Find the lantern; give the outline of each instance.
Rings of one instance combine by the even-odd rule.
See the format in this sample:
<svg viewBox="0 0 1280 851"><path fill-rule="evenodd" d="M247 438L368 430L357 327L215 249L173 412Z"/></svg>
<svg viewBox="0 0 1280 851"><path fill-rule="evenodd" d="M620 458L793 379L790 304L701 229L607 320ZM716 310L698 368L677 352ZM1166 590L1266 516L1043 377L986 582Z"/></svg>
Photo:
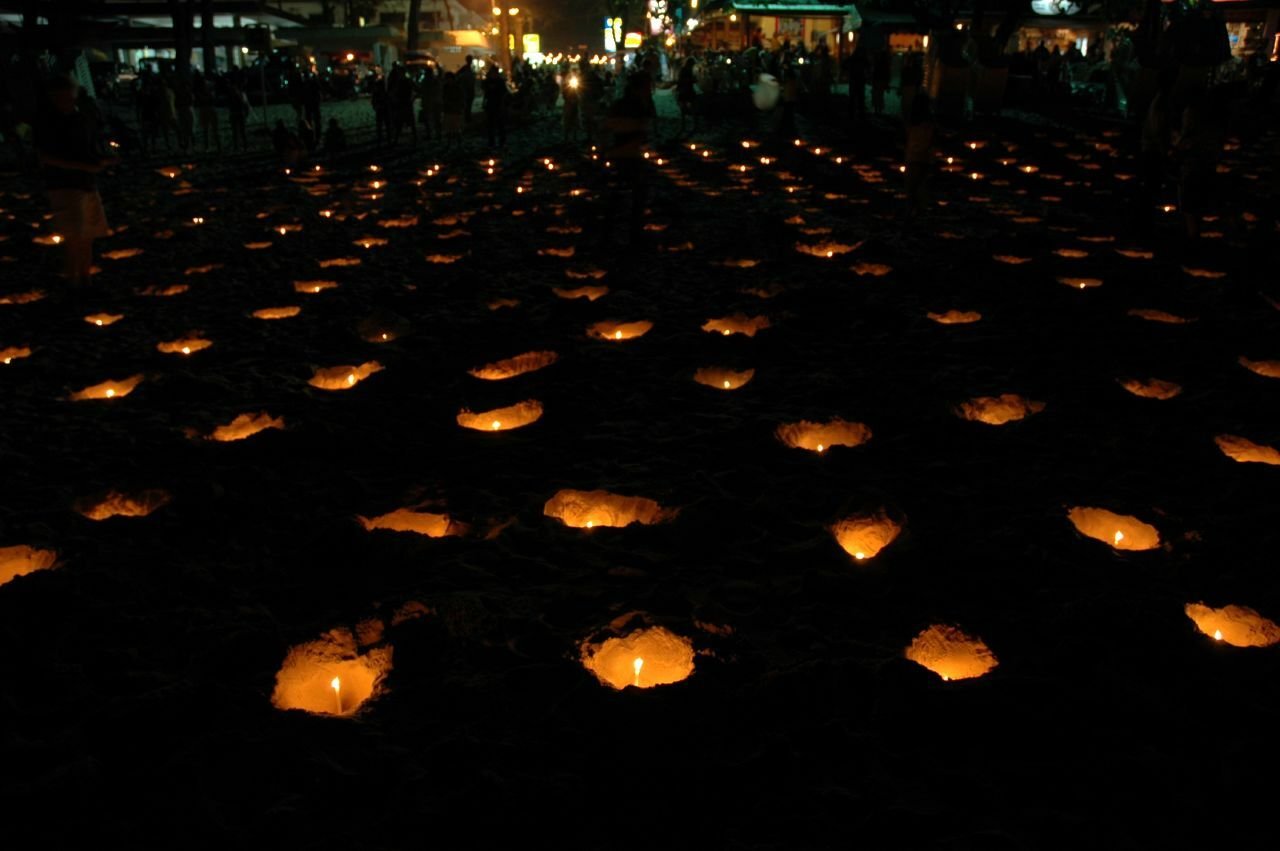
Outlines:
<svg viewBox="0 0 1280 851"><path fill-rule="evenodd" d="M293 281L293 290L298 293L311 294L316 294L336 288L340 285L335 281L329 280L307 280L303 281Z"/></svg>
<svg viewBox="0 0 1280 851"><path fill-rule="evenodd" d="M552 290L555 295L563 299L572 299L585 298L589 301L594 301L608 294L609 290L608 286L596 286L587 285L574 288L567 288L553 287Z"/></svg>
<svg viewBox="0 0 1280 851"><path fill-rule="evenodd" d="M279 307L270 307L257 310L252 313L252 317L264 320L277 320L295 317L301 313L301 306L281 306Z"/></svg>
<svg viewBox="0 0 1280 851"><path fill-rule="evenodd" d="M600 643L584 642L580 647L582 664L604 684L619 690L632 686L640 688L648 688L682 681L692 674L694 667L694 653L691 641L660 626L655 626L636 630L624 636L611 637Z"/></svg>
<svg viewBox="0 0 1280 851"><path fill-rule="evenodd" d="M470 369L468 374L483 380L505 380L544 368L558 361L558 354L553 351L532 351Z"/></svg>
<svg viewBox="0 0 1280 851"><path fill-rule="evenodd" d="M622 323L605 321L597 322L587 328L588 336L598 340L617 341L623 341L640 337L649 332L653 326L652 322L642 320L628 323Z"/></svg>
<svg viewBox="0 0 1280 851"><path fill-rule="evenodd" d="M949 310L943 313L930 312L926 314L929 319L939 324L949 325L952 324L970 324L980 321L982 317L981 313L974 311Z"/></svg>
<svg viewBox="0 0 1280 851"><path fill-rule="evenodd" d="M159 489L150 489L131 493L110 490L101 500L80 500L74 509L86 518L97 521L102 521L114 517L144 517L168 503L172 498L167 492Z"/></svg>
<svg viewBox="0 0 1280 851"><path fill-rule="evenodd" d="M753 378L755 370L751 369L737 371L716 367L704 367L697 370L694 375L695 381L706 386L722 390L735 390L745 385Z"/></svg>
<svg viewBox="0 0 1280 851"><path fill-rule="evenodd" d="M1280 451L1275 447L1256 443L1244 437L1233 435L1223 434L1215 437L1215 442L1224 455L1238 462L1245 463L1260 463L1270 465L1280 465Z"/></svg>
<svg viewBox="0 0 1280 851"><path fill-rule="evenodd" d="M1127 313L1127 315L1146 320L1166 324L1186 324L1196 321L1193 319L1180 316L1175 314L1160 310L1152 309L1130 309Z"/></svg>
<svg viewBox="0 0 1280 851"><path fill-rule="evenodd" d="M17 360L31 356L32 350L28 347L7 347L5 348L0 348L0 365L8 365Z"/></svg>
<svg viewBox="0 0 1280 851"><path fill-rule="evenodd" d="M364 703L381 693L383 681L391 669L392 648L388 646L372 649L363 654L359 653L355 636L347 629L334 629L319 640L292 647L276 676L276 683L271 702L278 709L299 709L316 714L342 716L354 714Z"/></svg>
<svg viewBox="0 0 1280 851"><path fill-rule="evenodd" d="M57 553L52 550L40 549L25 545L0 547L0 587L16 578L37 571L53 568L57 562Z"/></svg>
<svg viewBox="0 0 1280 851"><path fill-rule="evenodd" d="M374 360L357 366L339 366L316 369L308 383L314 387L327 390L342 390L349 389L373 374L382 370L383 366Z"/></svg>
<svg viewBox="0 0 1280 851"><path fill-rule="evenodd" d="M1280 360L1251 360L1241 355L1239 362L1243 367L1256 374L1264 377L1273 378L1280 378Z"/></svg>
<svg viewBox="0 0 1280 851"><path fill-rule="evenodd" d="M478 431L491 432L510 430L522 427L537 421L543 414L543 405L538 400L526 400L515 405L477 413L464 409L457 416L456 421L462 427Z"/></svg>
<svg viewBox="0 0 1280 851"><path fill-rule="evenodd" d="M956 414L966 420L997 426L1024 419L1043 410L1046 403L1027 399L1017 394L1003 394L997 397L975 397L959 405L955 410Z"/></svg>
<svg viewBox="0 0 1280 851"><path fill-rule="evenodd" d="M1183 387L1173 382L1152 378L1147 380L1131 379L1122 379L1118 380L1122 387L1127 391L1136 396L1160 400L1166 400L1171 399L1181 394Z"/></svg>
<svg viewBox="0 0 1280 851"><path fill-rule="evenodd" d="M188 355L208 348L213 345L212 341L197 337L188 337L157 343L157 350L162 353Z"/></svg>
<svg viewBox="0 0 1280 851"><path fill-rule="evenodd" d="M358 516L357 519L368 532L379 529L400 532L409 532L433 538L464 535L468 530L467 526L446 514L422 512L407 508L403 508L372 518Z"/></svg>
<svg viewBox="0 0 1280 851"><path fill-rule="evenodd" d="M955 627L944 625L932 625L918 634L905 651L906 658L930 670L946 681L974 678L982 676L999 665L996 657L981 639L967 634Z"/></svg>
<svg viewBox="0 0 1280 851"><path fill-rule="evenodd" d="M69 399L75 401L99 399L113 399L122 398L130 394L143 379L143 375L139 374L119 381L108 381L86 387L71 394Z"/></svg>
<svg viewBox="0 0 1280 851"><path fill-rule="evenodd" d="M601 490L585 491L562 489L544 504L544 516L558 518L564 525L574 528L625 527L634 523L650 525L671 520L677 515L679 509L667 509L648 498L624 496Z"/></svg>
<svg viewBox="0 0 1280 851"><path fill-rule="evenodd" d="M1119 551L1142 551L1156 549L1161 545L1158 529L1134 517L1115 513L1106 509L1095 507L1073 507L1068 512L1068 519L1082 535L1104 543Z"/></svg>
<svg viewBox="0 0 1280 851"><path fill-rule="evenodd" d="M1238 647L1265 647L1280 643L1280 626L1248 607L1229 605L1216 609L1201 603L1188 603L1183 610L1201 632L1219 641Z"/></svg>
<svg viewBox="0 0 1280 851"><path fill-rule="evenodd" d="M216 427L207 439L219 442L231 442L245 439L268 429L283 429L285 426L283 418L273 417L265 411L256 413L244 413L237 416L228 423Z"/></svg>
<svg viewBox="0 0 1280 851"><path fill-rule="evenodd" d="M836 446L854 447L862 444L871 439L872 433L869 427L862 423L846 421L838 417L826 422L799 421L780 425L775 431L777 438L789 447L809 450L821 454Z"/></svg>
<svg viewBox="0 0 1280 851"><path fill-rule="evenodd" d="M857 561L862 561L872 559L899 536L902 530L902 525L891 518L882 510L874 513L853 515L837 521L830 529L840 547Z"/></svg>
<svg viewBox="0 0 1280 851"><path fill-rule="evenodd" d="M111 325L123 318L121 314L98 313L85 316L84 321L97 327L103 327Z"/></svg>

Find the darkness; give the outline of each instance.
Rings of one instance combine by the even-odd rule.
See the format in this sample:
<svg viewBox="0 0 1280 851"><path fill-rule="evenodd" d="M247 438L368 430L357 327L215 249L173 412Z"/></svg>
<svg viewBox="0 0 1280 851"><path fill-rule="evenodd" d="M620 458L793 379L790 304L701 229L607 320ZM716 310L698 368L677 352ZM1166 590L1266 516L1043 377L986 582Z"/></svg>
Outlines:
<svg viewBox="0 0 1280 851"><path fill-rule="evenodd" d="M27 159L9 159L0 184L0 348L31 348L0 367L0 546L56 550L58 566L0 583L0 802L9 849L98 846L226 848L902 848L975 849L1248 847L1272 836L1280 592L1275 569L1280 383L1240 360L1280 362L1275 101L1243 102L1225 135L1198 240L1185 234L1174 172L1147 209L1137 204L1138 124L1062 93L972 119L937 116L928 206L922 218L905 216L902 124L896 113L851 121L845 94L803 97L793 135L740 91L703 94L698 132L681 134L672 92L659 90L650 157L635 166L649 192L638 233L626 227L634 183L607 153L563 141L561 112L516 113L506 149L490 150L476 120L458 151L433 141L377 143L369 98L322 103L348 129L348 150L311 152L288 167L260 134L247 152L132 151L97 179L113 233L94 244L100 272L79 290L60 279L43 173ZM392 660L374 696L346 715L272 705L291 652L336 631ZM583 646L659 626L690 642L696 655L688 678L651 688L610 688L583 665ZM546 501L565 488L647 497L679 513L655 525L577 529L544 515ZM949 680L905 655L914 638L933 625L959 627L999 662L983 676ZM1127 552L1080 533L1067 519L1073 506L1099 506L1155 526L1159 547ZM779 425L839 417L869 427L866 443L807 452L777 439ZM1243 647L1202 632L1184 610L1194 602L1255 609L1261 646ZM830 532L841 518L882 511L903 531L871 559L855 560ZM109 491L166 490L171 501L146 516L91 520L80 511ZM959 417L962 402L1004 393L1044 404L1035 414L997 427ZM438 538L360 524L400 508L447 514L467 531ZM459 428L457 415L539 400L538 421L496 433ZM531 351L556 351L556 363L503 381L480 381L470 369ZM280 416L285 425L227 444L204 438L239 414ZM310 386L315 370L377 361L384 368L346 390ZM69 401L74 390L138 374L143 381L120 399ZM1262 462L1236 463L1214 441L1228 434L1274 449ZM644 320L653 330L618 343L589 335L595 322ZM704 323L737 314L769 320L753 337L706 332ZM692 380L704 366L755 372L731 392ZM1174 381L1182 392L1162 401L1126 392L1126 378ZM158 352L157 344L194 335L213 344L188 356ZM589 283L609 288L595 302L555 292ZM968 325L930 320L949 309L981 314ZM261 320L255 310L300 305L294 318ZM102 312L124 317L102 328L84 319Z"/></svg>

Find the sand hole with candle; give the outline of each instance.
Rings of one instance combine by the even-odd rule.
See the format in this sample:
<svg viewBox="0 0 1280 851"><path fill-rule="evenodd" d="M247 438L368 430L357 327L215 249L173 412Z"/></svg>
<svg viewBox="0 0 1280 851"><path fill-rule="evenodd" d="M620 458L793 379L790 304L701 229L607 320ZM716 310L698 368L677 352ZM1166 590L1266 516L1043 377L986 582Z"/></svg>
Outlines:
<svg viewBox="0 0 1280 851"><path fill-rule="evenodd" d="M1186 616L1192 620L1199 631L1216 640L1237 647L1267 647L1280 643L1280 626L1251 608L1231 604L1217 609L1201 603L1187 603L1184 609Z"/></svg>
<svg viewBox="0 0 1280 851"><path fill-rule="evenodd" d="M728 316L710 319L700 327L702 331L727 336L739 334L749 337L753 337L760 331L771 327L768 317L761 315L753 316L737 313Z"/></svg>
<svg viewBox="0 0 1280 851"><path fill-rule="evenodd" d="M624 636L613 636L598 643L584 642L580 647L582 664L605 685L620 690L630 687L647 688L679 682L688 678L694 671L694 649L691 641L660 626L654 626L633 631Z"/></svg>
<svg viewBox="0 0 1280 851"><path fill-rule="evenodd" d="M837 521L829 530L840 547L856 561L861 562L872 559L893 542L901 533L903 527L899 522L891 518L883 510L872 513L851 515Z"/></svg>
<svg viewBox="0 0 1280 851"><path fill-rule="evenodd" d="M861 445L871 439L872 435L871 429L863 423L847 421L840 418L834 418L825 422L817 422L804 420L792 423L785 423L777 427L775 433L778 439L789 447L824 453L837 446L846 447L853 447Z"/></svg>
<svg viewBox="0 0 1280 851"><path fill-rule="evenodd" d="M28 545L0 546L0 587L14 579L37 571L50 569L56 566L58 557L57 552L52 550L36 548Z"/></svg>
<svg viewBox="0 0 1280 851"><path fill-rule="evenodd" d="M1176 397L1182 393L1182 387L1174 382L1151 378L1149 379L1119 379L1118 383L1128 392L1139 397L1160 400L1168 400Z"/></svg>
<svg viewBox="0 0 1280 851"><path fill-rule="evenodd" d="M646 320L626 322L599 321L588 327L587 332L588 336L594 339L617 342L638 338L648 333L653 328L653 323Z"/></svg>
<svg viewBox="0 0 1280 851"><path fill-rule="evenodd" d="M169 493L160 489L148 489L132 492L110 491L102 498L90 498L78 501L74 509L83 516L91 520L102 521L115 517L139 518L147 516L170 502L171 498Z"/></svg>
<svg viewBox="0 0 1280 851"><path fill-rule="evenodd" d="M378 647L360 654L355 637L347 629L337 629L318 640L293 647L288 653L276 676L276 683L271 699L272 705L281 710L298 709L319 715L350 716L383 691L383 680L392 668L392 648L388 646Z"/></svg>
<svg viewBox="0 0 1280 851"><path fill-rule="evenodd" d="M367 531L382 530L413 533L433 538L438 538L463 535L467 533L468 526L444 513L425 512L410 508L403 508L370 518L358 515L357 520Z"/></svg>
<svg viewBox="0 0 1280 851"><path fill-rule="evenodd" d="M543 413L543 404L536 400L527 400L514 405L480 412L475 412L465 409L458 414L456 418L458 425L471 430L487 432L496 432L517 429L531 424L540 419Z"/></svg>
<svg viewBox="0 0 1280 851"><path fill-rule="evenodd" d="M1273 446L1257 443L1242 436L1227 434L1222 434L1214 438L1216 444L1223 454L1235 461L1242 463L1258 463L1268 465L1280 465L1280 450Z"/></svg>
<svg viewBox="0 0 1280 851"><path fill-rule="evenodd" d="M1045 403L1028 399L1016 394L1003 394L993 397L989 396L975 397L957 406L955 412L961 419L997 426L1022 420L1044 410Z"/></svg>
<svg viewBox="0 0 1280 851"><path fill-rule="evenodd" d="M71 394L68 399L75 401L94 400L110 400L122 398L129 395L143 380L143 376L139 374L120 380L111 380L86 387Z"/></svg>
<svg viewBox="0 0 1280 851"><path fill-rule="evenodd" d="M312 386L321 389L335 391L349 389L374 374L382 370L383 366L375 360L356 366L339 366L316 369L308 383Z"/></svg>
<svg viewBox="0 0 1280 851"><path fill-rule="evenodd" d="M1146 551L1158 548L1161 544L1159 530L1135 517L1116 513L1104 508L1077 506L1068 510L1068 519L1082 535L1104 543L1119 551Z"/></svg>
<svg viewBox="0 0 1280 851"><path fill-rule="evenodd" d="M558 359L558 354L553 351L532 351L469 369L468 373L474 377L484 380L492 381L505 380L542 369L555 363Z"/></svg>
<svg viewBox="0 0 1280 851"><path fill-rule="evenodd" d="M218 426L209 435L207 439L218 442L233 442L246 439L263 431L271 429L282 429L286 426L282 417L273 417L266 412L239 414L229 422Z"/></svg>
<svg viewBox="0 0 1280 851"><path fill-rule="evenodd" d="M672 520L677 514L679 509L665 508L654 500L642 497L621 495L602 490L585 491L569 489L561 489L544 504L543 515L558 519L565 525L573 528L624 527L634 524L650 525Z"/></svg>
<svg viewBox="0 0 1280 851"><path fill-rule="evenodd" d="M930 670L946 681L975 678L985 675L998 665L996 657L981 639L967 634L954 626L942 625L932 625L917 635L905 651L906 658Z"/></svg>

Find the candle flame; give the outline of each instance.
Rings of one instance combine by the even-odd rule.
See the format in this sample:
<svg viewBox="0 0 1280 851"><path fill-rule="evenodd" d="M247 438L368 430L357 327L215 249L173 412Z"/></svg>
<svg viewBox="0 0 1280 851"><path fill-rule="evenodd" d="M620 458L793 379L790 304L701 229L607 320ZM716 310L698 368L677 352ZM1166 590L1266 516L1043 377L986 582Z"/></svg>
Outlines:
<svg viewBox="0 0 1280 851"><path fill-rule="evenodd" d="M826 447L822 444L818 444L815 450L819 453L823 453Z"/></svg>
<svg viewBox="0 0 1280 851"><path fill-rule="evenodd" d="M640 681L640 674L644 660L640 657L636 657L633 662L634 676L634 684L639 687Z"/></svg>
<svg viewBox="0 0 1280 851"><path fill-rule="evenodd" d="M726 380L723 382L723 386L726 390L730 388L730 381Z"/></svg>
<svg viewBox="0 0 1280 851"><path fill-rule="evenodd" d="M492 422L491 427L494 430L498 430L501 425L500 421L496 420Z"/></svg>
<svg viewBox="0 0 1280 851"><path fill-rule="evenodd" d="M342 711L342 703L340 689L340 677L334 677L329 684L335 693L335 698L337 705L337 711L340 715Z"/></svg>
<svg viewBox="0 0 1280 851"><path fill-rule="evenodd" d="M347 379L347 383L349 386L353 385L356 381L356 377L354 373L348 375Z"/></svg>
<svg viewBox="0 0 1280 851"><path fill-rule="evenodd" d="M1214 635L1213 634L1214 639L1219 641L1223 640L1223 635L1221 630L1215 630Z"/></svg>
<svg viewBox="0 0 1280 851"><path fill-rule="evenodd" d="M115 389L108 389L105 394L107 398L111 398L115 396Z"/></svg>
<svg viewBox="0 0 1280 851"><path fill-rule="evenodd" d="M181 350L184 355L189 355L191 351L190 347L188 346L184 346Z"/></svg>
<svg viewBox="0 0 1280 851"><path fill-rule="evenodd" d="M1124 535L1122 531L1117 530L1114 535L1113 545L1117 545L1124 540Z"/></svg>
<svg viewBox="0 0 1280 851"><path fill-rule="evenodd" d="M594 521L587 520L586 525L585 523L586 528L593 528L594 524Z"/></svg>

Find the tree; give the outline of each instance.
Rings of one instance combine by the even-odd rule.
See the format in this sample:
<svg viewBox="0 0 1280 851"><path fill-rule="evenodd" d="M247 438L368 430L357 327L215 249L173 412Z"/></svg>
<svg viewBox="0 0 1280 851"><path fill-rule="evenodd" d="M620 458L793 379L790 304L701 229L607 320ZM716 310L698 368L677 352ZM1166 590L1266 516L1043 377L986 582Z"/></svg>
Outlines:
<svg viewBox="0 0 1280 851"><path fill-rule="evenodd" d="M407 53L413 53L419 49L421 0L409 0L406 28L406 45Z"/></svg>

